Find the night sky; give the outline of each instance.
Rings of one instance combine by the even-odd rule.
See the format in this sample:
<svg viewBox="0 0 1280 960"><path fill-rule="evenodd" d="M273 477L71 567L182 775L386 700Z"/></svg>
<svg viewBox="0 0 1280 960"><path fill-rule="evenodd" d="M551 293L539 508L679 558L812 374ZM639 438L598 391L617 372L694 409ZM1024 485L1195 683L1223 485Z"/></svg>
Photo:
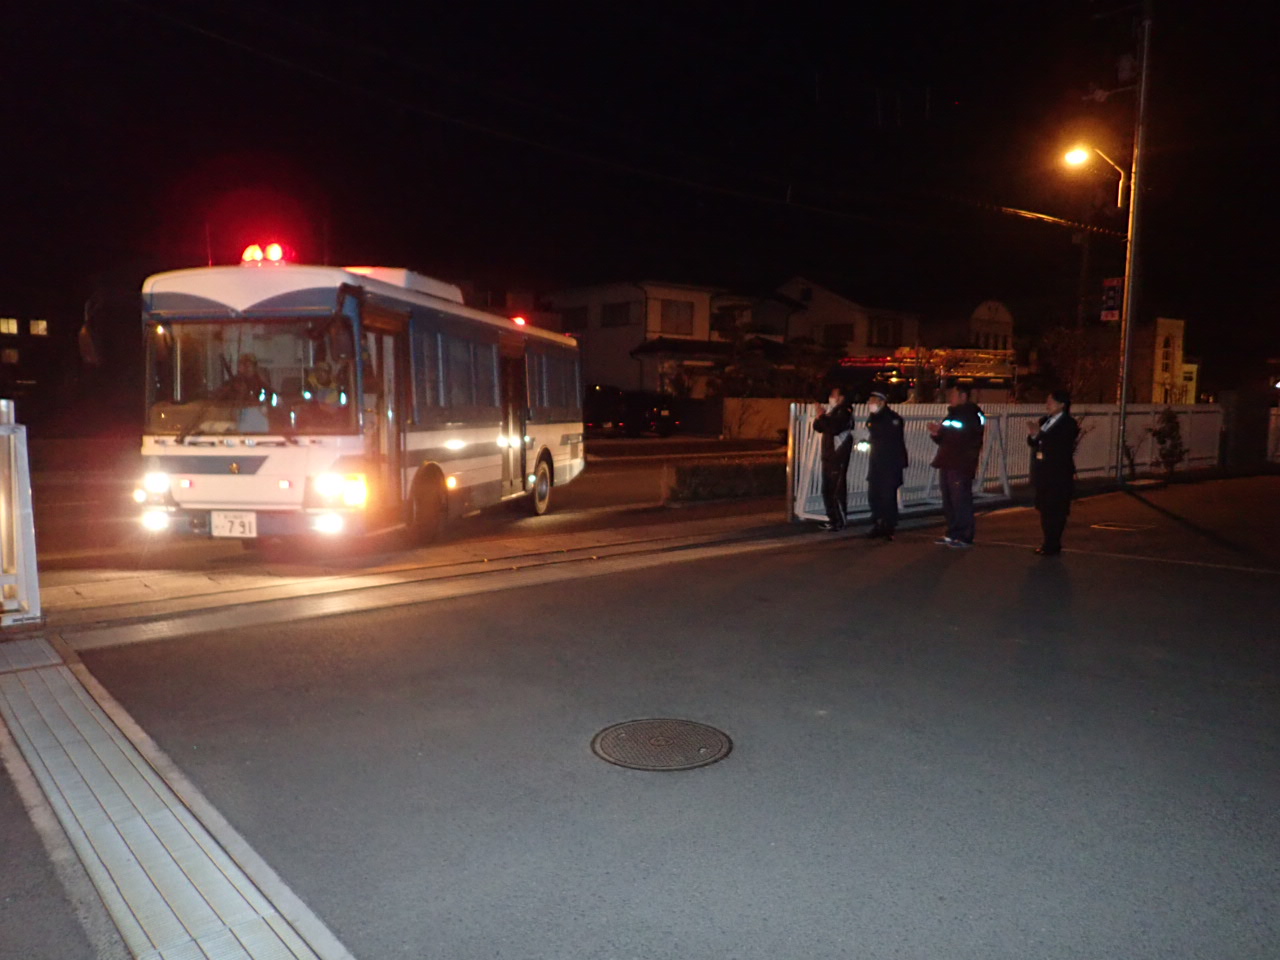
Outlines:
<svg viewBox="0 0 1280 960"><path fill-rule="evenodd" d="M10 9L2 42L3 314L77 318L94 290L133 290L150 271L234 260L249 241L282 237L307 261L408 266L446 279L549 290L584 282L647 278L722 285L759 293L800 272L870 305L932 311L967 310L989 296L1007 301L1026 332L1074 317L1080 255L1069 230L989 212L982 204L1021 207L1122 231L1110 168L1069 172L1059 162L1064 148L1086 136L1127 166L1134 96L1122 92L1101 103L1083 99L1091 84L1117 88L1117 60L1135 49L1133 8L1098 2L842 4L843 12L780 2L754 13L743 3L544 5L329 3L47 2ZM1238 5L1156 1L1144 239L1147 278L1141 312L1190 319L1190 348L1219 380L1229 380L1240 356L1277 355L1274 152L1279 86L1268 62L1280 40L1275 17ZM1115 240L1094 240L1100 269L1119 276L1123 252Z"/></svg>

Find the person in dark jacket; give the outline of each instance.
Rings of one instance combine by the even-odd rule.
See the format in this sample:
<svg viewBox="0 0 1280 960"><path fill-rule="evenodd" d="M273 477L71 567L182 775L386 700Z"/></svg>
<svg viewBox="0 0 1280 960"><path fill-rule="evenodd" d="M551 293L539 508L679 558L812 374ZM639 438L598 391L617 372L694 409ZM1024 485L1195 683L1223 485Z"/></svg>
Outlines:
<svg viewBox="0 0 1280 960"><path fill-rule="evenodd" d="M888 406L886 393L873 390L868 399L869 416L866 424L869 434L868 496L873 525L867 537L892 540L898 517L898 490L903 482L903 472L909 464L902 417Z"/></svg>
<svg viewBox="0 0 1280 960"><path fill-rule="evenodd" d="M1074 454L1079 434L1078 422L1070 415L1071 401L1068 392L1059 390L1050 394L1046 401L1047 415L1036 422L1028 422L1028 444L1032 451L1030 475L1035 494L1035 505L1040 515L1043 543L1035 552L1046 557L1061 553L1061 541L1069 513L1074 490L1075 461Z"/></svg>
<svg viewBox="0 0 1280 960"><path fill-rule="evenodd" d="M946 534L934 543L963 549L972 546L975 534L972 488L979 464L985 432L985 416L977 404L971 401L969 386L956 383L947 390L948 413L945 420L928 424L928 431L939 448L931 465L939 470L939 479L947 527Z"/></svg>
<svg viewBox="0 0 1280 960"><path fill-rule="evenodd" d="M843 529L846 523L847 497L847 477L852 445L853 413L842 388L838 386L832 388L828 402L815 419L814 430L822 434L821 448L822 470L822 492L828 518L822 529L838 531Z"/></svg>

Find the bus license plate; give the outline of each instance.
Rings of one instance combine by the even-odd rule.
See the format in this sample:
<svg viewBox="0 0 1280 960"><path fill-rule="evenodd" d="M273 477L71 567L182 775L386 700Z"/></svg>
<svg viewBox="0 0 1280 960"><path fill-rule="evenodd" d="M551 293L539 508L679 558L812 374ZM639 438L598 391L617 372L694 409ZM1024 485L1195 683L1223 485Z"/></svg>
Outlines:
<svg viewBox="0 0 1280 960"><path fill-rule="evenodd" d="M210 528L212 537L245 538L253 538L257 537L256 522L256 513L251 511L211 511Z"/></svg>

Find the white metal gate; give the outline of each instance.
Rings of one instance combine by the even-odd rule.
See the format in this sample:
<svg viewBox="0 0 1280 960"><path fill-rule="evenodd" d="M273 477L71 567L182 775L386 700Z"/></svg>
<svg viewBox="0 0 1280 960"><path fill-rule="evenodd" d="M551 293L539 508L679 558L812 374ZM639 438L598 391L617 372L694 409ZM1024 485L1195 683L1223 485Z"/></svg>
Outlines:
<svg viewBox="0 0 1280 960"><path fill-rule="evenodd" d="M976 501L996 502L1010 497L1012 485L1029 482L1030 453L1025 441L1027 423L1045 415L1042 404L996 404L982 407L987 419L984 447L974 487ZM792 404L788 450L789 514L799 520L825 520L821 491L820 435L812 429L817 409L811 404ZM904 418L909 462L899 500L903 510L941 506L937 470L929 466L936 450L925 424L944 419L948 407L940 404L904 404L893 408ZM1077 475L1082 478L1114 476L1118 410L1115 405L1075 405L1072 410L1082 429L1076 453ZM1177 469L1184 470L1217 465L1223 416L1218 405L1189 405L1172 407L1178 418L1187 455ZM1126 419L1126 438L1134 469L1139 474L1162 471L1153 434L1163 405L1128 405ZM854 450L848 473L848 512L851 517L867 515L867 453ZM864 404L855 406L855 442L866 438L865 422L868 412Z"/></svg>

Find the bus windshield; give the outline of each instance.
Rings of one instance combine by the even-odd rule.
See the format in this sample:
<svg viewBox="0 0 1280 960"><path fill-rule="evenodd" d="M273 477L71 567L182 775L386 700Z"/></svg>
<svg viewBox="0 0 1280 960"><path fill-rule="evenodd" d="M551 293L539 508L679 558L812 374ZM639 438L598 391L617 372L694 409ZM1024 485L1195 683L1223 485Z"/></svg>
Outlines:
<svg viewBox="0 0 1280 960"><path fill-rule="evenodd" d="M350 324L343 316L306 320L234 321L196 321L170 320L147 324L147 433L184 437L209 434L272 435L357 433L352 333Z"/></svg>

